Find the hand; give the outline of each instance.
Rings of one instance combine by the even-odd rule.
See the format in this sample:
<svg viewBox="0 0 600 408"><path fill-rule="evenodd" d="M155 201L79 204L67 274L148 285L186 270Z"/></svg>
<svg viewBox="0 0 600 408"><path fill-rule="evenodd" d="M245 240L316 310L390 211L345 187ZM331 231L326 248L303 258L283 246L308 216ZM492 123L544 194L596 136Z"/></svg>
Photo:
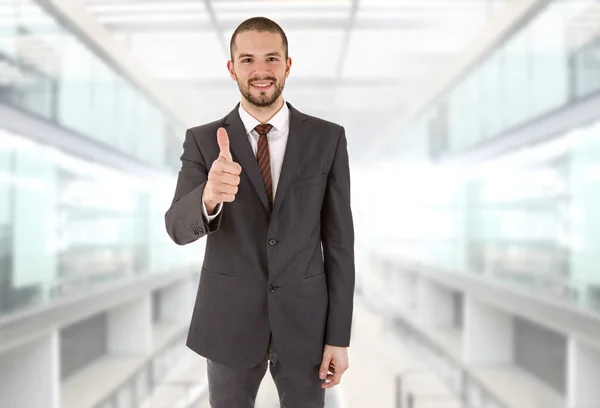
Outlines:
<svg viewBox="0 0 600 408"><path fill-rule="evenodd" d="M331 388L340 383L343 374L349 367L347 348L327 345L324 346L323 358L319 373L321 379L325 379L329 381L322 384L322 388ZM328 374L328 372L332 372L334 374Z"/></svg>
<svg viewBox="0 0 600 408"><path fill-rule="evenodd" d="M241 167L238 163L233 162L229 146L229 139L225 128L219 128L217 132L217 139L220 149L219 157L213 162L208 175L208 180L203 193L203 200L208 212L212 213L218 204L224 202L233 202L238 190L238 186L240 181Z"/></svg>

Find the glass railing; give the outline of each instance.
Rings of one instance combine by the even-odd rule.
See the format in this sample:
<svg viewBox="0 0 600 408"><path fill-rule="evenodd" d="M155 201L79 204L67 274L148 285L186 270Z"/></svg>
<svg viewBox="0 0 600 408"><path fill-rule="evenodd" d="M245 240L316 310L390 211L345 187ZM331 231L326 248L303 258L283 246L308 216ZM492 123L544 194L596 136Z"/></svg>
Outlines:
<svg viewBox="0 0 600 408"><path fill-rule="evenodd" d="M194 383L185 383L165 381L169 371L185 358L186 352L185 340L187 333L187 329L181 332L178 336L145 362L128 379L109 395L92 408L132 408L162 406L179 406L184 407L189 406L189 402L197 400L196 389L203 386L200 382ZM158 385L167 385L172 388L169 394L161 399L157 397L155 402L151 395Z"/></svg>
<svg viewBox="0 0 600 408"><path fill-rule="evenodd" d="M452 83L447 86L434 101L424 108L400 134L391 150L402 151L407 138L418 135L428 141L428 154L437 159L463 152L485 141L498 137L508 131L596 93L600 92L600 33L594 27L598 26L595 16L600 8L600 0L552 0L547 4L507 38L498 38L498 43L477 62Z"/></svg>
<svg viewBox="0 0 600 408"><path fill-rule="evenodd" d="M419 396L410 392L404 384L410 376L421 372L416 370L401 371L398 375L396 385L398 397L398 401L403 401L414 408L439 404L443 406L456 406L454 402L459 401L462 408L511 408L501 401L499 397L476 378L462 362L440 346L418 327L398 313L391 306L394 302L390 301L382 305L382 299L388 299L391 295L391 288L381 293L373 292L369 289L366 294L360 291L356 293L376 312L383 313L388 322L386 326L388 331L387 335L392 336L414 351L414 356L431 373L446 385L451 395L438 392Z"/></svg>
<svg viewBox="0 0 600 408"><path fill-rule="evenodd" d="M169 238L164 228L164 215L170 203L175 182L174 177L150 180L104 167L5 131L0 130L0 316L25 308L42 305L104 285L143 274L164 273L199 262L203 252L202 245L183 247L177 246Z"/></svg>
<svg viewBox="0 0 600 408"><path fill-rule="evenodd" d="M444 382L462 404L464 408L511 408L506 405L490 390L477 380L461 362L453 357L440 347L409 322L401 317L396 316L392 318L394 333L414 351L418 357L429 369L433 373ZM418 407L419 402L426 403L432 401L419 401L418 397L413 397L414 407Z"/></svg>
<svg viewBox="0 0 600 408"><path fill-rule="evenodd" d="M379 211L368 216L369 227L382 244L372 250L381 250L383 244L401 258L441 272L475 274L484 278L499 281L530 293L600 313L600 274L598 270L600 231L600 124L600 111L597 123L584 125L539 144L528 147L492 161L456 168L450 165L432 166L420 171L417 183L413 172L399 164L397 171L389 169L395 180L383 180L384 185L358 186L366 191L377 191L392 184L399 198L378 204ZM391 226L389 214L394 214Z"/></svg>
<svg viewBox="0 0 600 408"><path fill-rule="evenodd" d="M179 158L184 131L184 126L118 69L107 62L103 55L78 35L77 31L55 16L46 2L33 0L4 0L0 5L0 101L17 107L79 133L83 136L116 149L141 161L160 168L165 167L177 172L180 166Z"/></svg>

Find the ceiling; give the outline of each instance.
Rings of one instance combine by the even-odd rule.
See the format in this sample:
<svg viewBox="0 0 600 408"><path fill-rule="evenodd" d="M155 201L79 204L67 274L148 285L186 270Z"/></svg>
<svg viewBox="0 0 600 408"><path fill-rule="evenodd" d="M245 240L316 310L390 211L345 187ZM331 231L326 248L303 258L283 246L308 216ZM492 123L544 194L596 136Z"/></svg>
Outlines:
<svg viewBox="0 0 600 408"><path fill-rule="evenodd" d="M467 50L468 45L491 17L513 0L159 0L81 0L91 14L122 42L147 71L192 109L200 124L220 118L230 111L240 98L237 86L230 78L226 68L231 34L242 21L252 16L264 16L272 19L282 26L288 38L292 68L284 93L285 99L302 111L344 125L348 137L351 160L360 159L372 137L382 130L391 115L401 115L403 107L412 94Z"/></svg>

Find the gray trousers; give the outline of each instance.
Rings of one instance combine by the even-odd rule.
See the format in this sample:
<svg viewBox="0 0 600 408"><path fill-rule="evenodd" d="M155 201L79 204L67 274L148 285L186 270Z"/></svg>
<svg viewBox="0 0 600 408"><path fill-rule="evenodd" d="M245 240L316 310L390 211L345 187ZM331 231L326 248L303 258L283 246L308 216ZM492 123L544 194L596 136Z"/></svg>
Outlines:
<svg viewBox="0 0 600 408"><path fill-rule="evenodd" d="M294 368L287 368L282 366L270 340L268 351L263 360L258 366L248 369L234 369L208 359L207 368L209 391L209 399L211 408L253 408L260 384L266 372L268 366L277 389L281 408L323 408L325 403L325 390L320 386L326 381L319 378L319 365L313 367L300 369Z"/></svg>

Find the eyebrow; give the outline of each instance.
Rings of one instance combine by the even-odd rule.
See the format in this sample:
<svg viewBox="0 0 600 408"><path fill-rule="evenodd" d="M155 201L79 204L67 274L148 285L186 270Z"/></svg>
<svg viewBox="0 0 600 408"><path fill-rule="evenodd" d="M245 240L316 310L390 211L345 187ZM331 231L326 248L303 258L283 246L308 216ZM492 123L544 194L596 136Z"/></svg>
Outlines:
<svg viewBox="0 0 600 408"><path fill-rule="evenodd" d="M281 55L279 52L273 51L275 52L270 52L266 54L267 58L269 56L276 56L281 57ZM252 54L244 53L239 56L238 59L250 57L254 57L254 55Z"/></svg>

